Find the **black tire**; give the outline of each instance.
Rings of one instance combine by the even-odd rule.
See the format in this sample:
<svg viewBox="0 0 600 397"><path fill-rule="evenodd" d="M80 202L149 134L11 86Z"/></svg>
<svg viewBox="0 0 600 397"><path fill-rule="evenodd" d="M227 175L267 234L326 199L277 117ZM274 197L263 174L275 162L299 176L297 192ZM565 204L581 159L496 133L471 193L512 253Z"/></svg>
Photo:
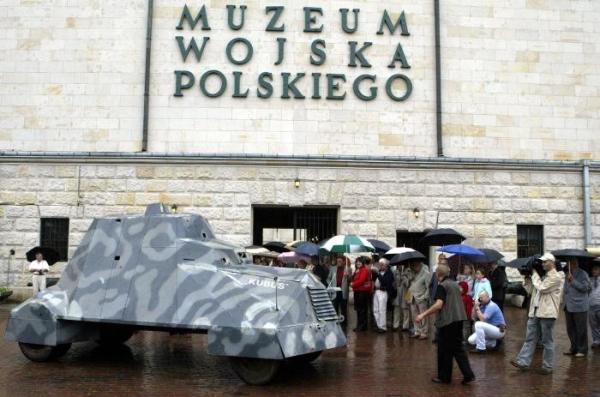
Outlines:
<svg viewBox="0 0 600 397"><path fill-rule="evenodd" d="M53 358L59 358L65 355L69 350L71 346L71 343L67 343L69 344L63 344L55 346L55 348L53 352Z"/></svg>
<svg viewBox="0 0 600 397"><path fill-rule="evenodd" d="M134 331L130 329L125 327L115 326L104 326L100 329L98 337L95 340L97 343L103 346L115 346L120 345L124 343L132 337Z"/></svg>
<svg viewBox="0 0 600 397"><path fill-rule="evenodd" d="M37 362L45 362L59 357L63 355L67 352L71 345L71 344L60 345L56 346L52 346L33 344L19 342L19 346L22 352L26 357L32 361Z"/></svg>
<svg viewBox="0 0 600 397"><path fill-rule="evenodd" d="M282 360L275 360L239 357L230 357L231 366L237 375L246 383L250 385L263 385L268 383L273 380L282 364Z"/></svg>
<svg viewBox="0 0 600 397"><path fill-rule="evenodd" d="M323 351L316 351L314 352L305 354L293 357L290 359L294 362L301 363L310 363L314 361L318 358L319 358L322 352Z"/></svg>

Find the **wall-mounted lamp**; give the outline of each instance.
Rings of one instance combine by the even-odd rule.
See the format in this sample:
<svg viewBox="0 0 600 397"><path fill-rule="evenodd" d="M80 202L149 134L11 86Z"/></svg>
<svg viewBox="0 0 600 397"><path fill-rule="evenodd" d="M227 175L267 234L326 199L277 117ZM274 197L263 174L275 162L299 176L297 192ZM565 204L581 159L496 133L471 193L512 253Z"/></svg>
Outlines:
<svg viewBox="0 0 600 397"><path fill-rule="evenodd" d="M172 206L171 204L171 210L173 213L177 213L178 206L177 205L177 204L173 204Z"/></svg>
<svg viewBox="0 0 600 397"><path fill-rule="evenodd" d="M421 213L421 212L419 208L414 208L413 211L414 216L418 219L420 217Z"/></svg>
<svg viewBox="0 0 600 397"><path fill-rule="evenodd" d="M301 187L300 186L300 181L299 179L295 179L294 183L294 187L297 188Z"/></svg>

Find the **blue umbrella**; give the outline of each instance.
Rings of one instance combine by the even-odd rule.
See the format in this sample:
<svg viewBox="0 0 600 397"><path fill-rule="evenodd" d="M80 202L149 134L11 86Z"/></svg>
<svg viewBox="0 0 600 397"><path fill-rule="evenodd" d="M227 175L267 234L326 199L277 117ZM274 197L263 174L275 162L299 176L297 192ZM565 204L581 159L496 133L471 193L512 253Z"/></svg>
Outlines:
<svg viewBox="0 0 600 397"><path fill-rule="evenodd" d="M451 244L453 245L448 245L440 247L435 250L439 252L444 252L448 253L461 255L466 256L485 256L485 253L481 251L476 248L469 246L465 244Z"/></svg>
<svg viewBox="0 0 600 397"><path fill-rule="evenodd" d="M297 246L295 251L298 255L299 254L310 256L318 256L320 247L316 244L311 242L305 242Z"/></svg>

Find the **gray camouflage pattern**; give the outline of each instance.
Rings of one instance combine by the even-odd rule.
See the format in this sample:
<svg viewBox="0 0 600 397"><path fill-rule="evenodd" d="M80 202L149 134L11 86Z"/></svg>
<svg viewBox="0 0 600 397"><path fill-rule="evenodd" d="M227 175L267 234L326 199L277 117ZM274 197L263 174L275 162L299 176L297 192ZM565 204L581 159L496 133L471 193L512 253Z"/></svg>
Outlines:
<svg viewBox="0 0 600 397"><path fill-rule="evenodd" d="M265 267L248 264L241 260L237 247L216 238L209 224L203 217L193 214L173 214L162 204L151 204L143 216L118 216L95 219L65 269L57 285L39 293L12 310L4 336L9 340L50 346L92 339L98 335L99 323L122 324L142 329L146 328L208 333L208 353L217 355L272 359L281 359L346 345L346 339L332 305L325 288L310 272L298 269Z"/></svg>

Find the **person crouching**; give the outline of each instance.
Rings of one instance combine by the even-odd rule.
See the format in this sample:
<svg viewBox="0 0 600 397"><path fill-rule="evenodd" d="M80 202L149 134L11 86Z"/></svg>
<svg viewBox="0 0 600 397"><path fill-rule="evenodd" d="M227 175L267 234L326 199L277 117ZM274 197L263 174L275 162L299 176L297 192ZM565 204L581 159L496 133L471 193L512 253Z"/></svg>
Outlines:
<svg viewBox="0 0 600 397"><path fill-rule="evenodd" d="M486 352L487 348L492 348L497 349L505 336L506 324L504 317L500 308L496 303L492 301L490 297L486 291L482 291L474 303L474 313L477 319L474 325L475 332L469 337L468 342L477 347L471 352L482 353Z"/></svg>

